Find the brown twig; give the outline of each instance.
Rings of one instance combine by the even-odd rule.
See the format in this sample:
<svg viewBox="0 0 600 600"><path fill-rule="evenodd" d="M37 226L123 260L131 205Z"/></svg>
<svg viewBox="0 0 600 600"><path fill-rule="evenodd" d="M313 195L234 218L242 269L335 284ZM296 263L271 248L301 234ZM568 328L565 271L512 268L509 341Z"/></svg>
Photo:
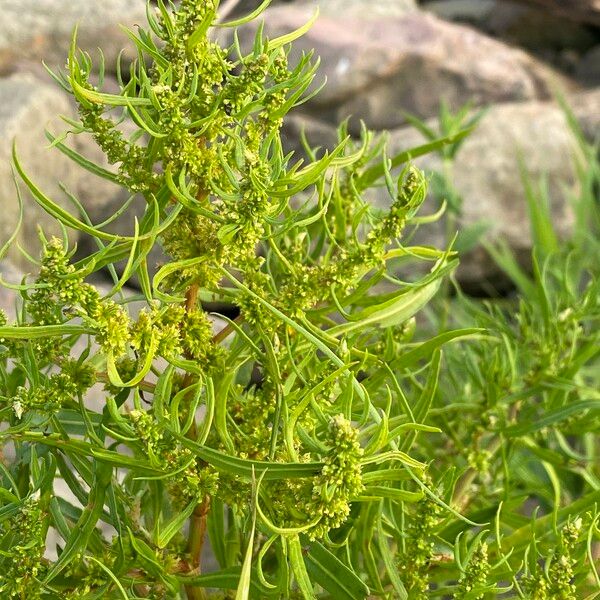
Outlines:
<svg viewBox="0 0 600 600"><path fill-rule="evenodd" d="M215 344L219 343L227 338L235 329L231 322L227 324L223 329L213 336L212 340ZM244 317L240 314L232 321L238 325L244 321Z"/></svg>

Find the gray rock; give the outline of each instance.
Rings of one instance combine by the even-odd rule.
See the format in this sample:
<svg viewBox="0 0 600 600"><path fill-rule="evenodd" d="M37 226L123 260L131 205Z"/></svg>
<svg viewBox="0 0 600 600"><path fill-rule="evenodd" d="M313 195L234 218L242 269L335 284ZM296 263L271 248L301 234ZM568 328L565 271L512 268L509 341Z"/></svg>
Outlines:
<svg viewBox="0 0 600 600"><path fill-rule="evenodd" d="M577 79L587 86L596 86L600 85L600 45L597 45L583 56L577 68L576 75Z"/></svg>
<svg viewBox="0 0 600 600"><path fill-rule="evenodd" d="M591 29L581 22L567 20L560 14L549 11L543 7L526 5L513 0L497 0L495 6L485 24L486 30L502 39L538 54L564 51L566 49L579 52L584 51L594 44L596 36Z"/></svg>
<svg viewBox="0 0 600 600"><path fill-rule="evenodd" d="M44 127L58 134L68 127L56 116L62 114L73 116L71 105L63 92L28 75L15 75L0 80L0 208L2 212L0 223L0 244L4 243L16 228L19 212L16 189L11 170L11 155L13 140L15 140L19 159L26 173L43 192L63 207L75 212L73 205L59 188L60 181L87 206L106 203L119 193L119 188L107 181L91 175L62 154L58 149L50 148L44 134ZM23 196L25 217L14 244L10 247L9 256L19 268L28 264L17 248L17 242L26 250L36 256L39 249L37 230L39 226L49 235L60 234L60 228L55 219L49 215L35 202L22 182L18 184ZM102 155L90 138L78 135L73 144L78 151L101 163ZM76 240L78 235L72 234L72 241Z"/></svg>
<svg viewBox="0 0 600 600"><path fill-rule="evenodd" d="M453 108L470 101L477 104L550 98L553 85L568 87L567 81L558 74L526 54L464 26L444 22L430 14L415 12L397 16L365 18L357 15L320 16L309 32L295 43L293 57L313 49L323 62L316 81L328 78L324 90L302 108L309 114L335 124L353 114L352 131L357 132L357 118L363 118L372 129L388 129L397 127L405 122L402 110L424 117L436 115L442 98ZM265 14L266 31L270 37L297 29L310 18L311 10L307 6L284 5L269 9ZM242 38L248 45L253 36L253 27L248 26Z"/></svg>
<svg viewBox="0 0 600 600"><path fill-rule="evenodd" d="M402 15L408 12L416 11L418 8L415 0L378 0L376 3L371 0L299 0L296 4L306 5L312 7L318 7L321 14L326 16L339 17L357 16L361 18L371 19L380 16L384 16L389 17Z"/></svg>
<svg viewBox="0 0 600 600"><path fill-rule="evenodd" d="M576 186L575 173L571 158L576 142L561 109L553 103L539 102L505 104L495 106L484 116L475 132L468 137L457 153L454 168L453 185L463 199L462 214L457 223L459 232L480 222L487 224L486 240L493 241L503 240L509 245L523 264L528 266L532 244L527 206L519 163L521 159L531 180L536 182L543 177L547 177L553 221L560 236L567 235L573 224L573 217L563 188ZM498 285L499 270L480 245L462 256L457 278L468 287L477 288L492 280ZM390 146L396 151L412 147L424 142L422 136L414 130L403 128L391 133ZM439 246L443 241L444 224L425 225L420 232L419 240ZM415 162L427 172L441 170L440 158L435 155L428 155ZM584 117L585 103L581 100L579 116ZM596 113L596 129L600 120L600 114ZM423 212L433 212L433 207Z"/></svg>
<svg viewBox="0 0 600 600"><path fill-rule="evenodd" d="M17 309L17 302L18 292L0 284L0 308L7 316L9 321L16 319ZM0 275L4 283L11 284L20 284L25 274L14 266L10 261L5 259L0 261Z"/></svg>
<svg viewBox="0 0 600 600"><path fill-rule="evenodd" d="M573 50L584 50L594 43L595 35L585 24L567 20L562 16L535 5L529 5L513 0L435 0L424 5L424 9L441 18L455 22L468 23L489 34L536 53L560 52L567 48Z"/></svg>
<svg viewBox="0 0 600 600"><path fill-rule="evenodd" d="M539 7L545 11L554 13L566 19L579 22L600 26L600 0L518 0L518 2Z"/></svg>
<svg viewBox="0 0 600 600"><path fill-rule="evenodd" d="M423 9L433 13L438 17L447 20L452 21L472 23L478 25L483 24L497 4L497 0L435 0L424 4Z"/></svg>
<svg viewBox="0 0 600 600"><path fill-rule="evenodd" d="M118 25L122 24L131 28L137 25L146 26L145 0L75 0L71 2L60 0L0 0L0 12L3 24L0 30L0 72L7 72L13 69L15 64L28 60L38 63L43 60L52 67L64 67L74 27L78 24L78 44L85 50L95 53L101 46L107 61L107 68L112 69L122 48L127 47L126 59L135 56L133 45Z"/></svg>
<svg viewBox="0 0 600 600"><path fill-rule="evenodd" d="M569 101L570 106L577 119L583 134L590 143L596 143L600 141L600 87L590 91L580 93L570 98Z"/></svg>

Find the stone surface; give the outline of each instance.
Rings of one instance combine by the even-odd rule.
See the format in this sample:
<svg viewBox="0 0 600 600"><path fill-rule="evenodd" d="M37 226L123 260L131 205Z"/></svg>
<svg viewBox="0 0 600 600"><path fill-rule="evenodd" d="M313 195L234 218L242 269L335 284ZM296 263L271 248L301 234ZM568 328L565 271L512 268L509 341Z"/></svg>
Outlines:
<svg viewBox="0 0 600 600"><path fill-rule="evenodd" d="M430 14L416 12L397 16L365 18L343 14L336 16L322 15L307 34L296 42L293 56L313 49L322 62L316 81L328 80L324 89L302 109L308 113L335 124L353 114L352 130L357 131L359 117L374 129L394 128L405 122L402 110L424 117L436 116L442 98L453 108L470 101L478 104L546 98L550 97L553 85L566 86L565 80L553 71L521 51L507 46L464 26L445 22ZM310 18L311 8L306 6L282 5L268 10L265 17L267 35L274 36L295 30ZM247 27L242 38L247 46L253 35L253 27Z"/></svg>
<svg viewBox="0 0 600 600"><path fill-rule="evenodd" d="M122 48L127 47L126 57L134 57L133 45L118 25L122 24L131 28L137 25L146 26L145 0L75 0L67 2L60 0L0 0L0 13L2 17L2 26L0 30L0 73L10 72L16 64L28 60L38 63L43 60L52 67L64 67L74 27L78 24L78 44L84 49L94 54L100 46L105 54L108 69L114 68L117 57Z"/></svg>
<svg viewBox="0 0 600 600"><path fill-rule="evenodd" d="M460 230L480 222L488 224L486 239L493 241L501 239L507 242L524 265L529 263L531 247L530 225L519 163L521 158L532 181L547 177L554 223L560 235L566 235L574 222L564 192L564 186L575 186L575 173L571 159L575 141L561 109L552 103L528 102L495 106L484 116L475 132L468 137L456 155L453 183L463 200L462 214L456 227ZM468 287L479 287L490 281L498 284L499 271L480 245L461 257L458 279ZM414 130L403 128L392 133L389 145L397 151L423 143L423 138ZM439 224L424 226L420 232L421 241L438 244L443 240L443 227ZM440 171L440 160L436 155L429 155L415 162L427 172ZM585 104L582 99L579 114L583 117ZM596 113L596 129L600 120L600 114Z"/></svg>
<svg viewBox="0 0 600 600"><path fill-rule="evenodd" d="M387 17L403 15L408 12L412 12L419 9L415 0L378 0L376 3L371 0L297 0L296 4L314 7L318 7L321 15L331 16L335 18L341 16L345 17L352 16L367 19L371 19L382 15Z"/></svg>
<svg viewBox="0 0 600 600"><path fill-rule="evenodd" d="M16 308L17 292L0 284L0 308L7 316L9 320L13 320L17 313ZM0 276L3 282L10 284L20 284L24 273L12 264L10 260L0 260Z"/></svg>
<svg viewBox="0 0 600 600"><path fill-rule="evenodd" d="M567 20L562 16L539 6L524 4L515 0L435 0L424 5L424 9L441 18L452 21L471 24L486 33L532 52L543 59L561 67L566 67L562 53L568 51L577 53L584 52L596 42L598 35L590 27L583 23Z"/></svg>
<svg viewBox="0 0 600 600"><path fill-rule="evenodd" d="M577 21L600 26L600 0L517 0L528 5L533 5L541 8L547 11L553 12L569 20Z"/></svg>
<svg viewBox="0 0 600 600"><path fill-rule="evenodd" d="M576 75L579 81L588 86L600 86L600 45L597 45L586 53L582 58L577 68Z"/></svg>
<svg viewBox="0 0 600 600"><path fill-rule="evenodd" d="M600 87L590 91L580 93L570 98L569 103L578 121L584 135L590 143L596 143L600 141Z"/></svg>
<svg viewBox="0 0 600 600"><path fill-rule="evenodd" d="M470 23L477 25L483 25L489 17L496 6L498 0L435 0L424 3L423 9L433 13L440 18L451 21Z"/></svg>
<svg viewBox="0 0 600 600"><path fill-rule="evenodd" d="M26 173L44 193L64 207L73 210L72 204L59 188L59 182L63 182L67 189L81 200L84 206L103 204L119 194L119 188L107 181L89 174L54 148L50 149L44 134L45 127L57 134L69 127L56 116L61 114L72 115L72 108L65 94L55 87L44 83L29 75L14 75L0 80L0 178L0 207L2 214L0 221L0 245L7 240L16 227L19 212L16 189L11 170L11 158L12 144L15 139L19 159ZM55 220L40 208L21 181L19 185L23 197L25 218L15 241L22 245L27 251L36 255L39 248L37 230L39 225L49 234L59 234L60 229ZM102 161L102 155L91 139L84 136L76 136L72 144L81 153L96 161ZM19 266L28 264L19 252L15 242L9 251L9 257Z"/></svg>

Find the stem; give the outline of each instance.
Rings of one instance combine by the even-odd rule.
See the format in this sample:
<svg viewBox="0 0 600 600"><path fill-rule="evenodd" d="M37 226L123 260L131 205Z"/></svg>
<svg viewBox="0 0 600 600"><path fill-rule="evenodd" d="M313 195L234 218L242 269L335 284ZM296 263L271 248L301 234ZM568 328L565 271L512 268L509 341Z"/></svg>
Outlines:
<svg viewBox="0 0 600 600"><path fill-rule="evenodd" d="M213 336L212 342L216 344L219 343L228 337L235 330L234 326L229 322L223 329ZM233 322L239 325L244 321L244 317L242 315L238 315Z"/></svg>
<svg viewBox="0 0 600 600"><path fill-rule="evenodd" d="M188 552L190 556L190 567L195 573L199 574L201 569L201 557L207 526L207 517L210 507L210 497L207 496L201 503L196 506L191 518L190 529L190 533L188 541Z"/></svg>
<svg viewBox="0 0 600 600"><path fill-rule="evenodd" d="M189 563L190 570L197 574L201 574L201 558L207 526L207 517L210 506L210 499L207 495L204 500L195 507L191 518L188 538L187 549L190 558ZM188 313L196 309L198 297L199 288L197 284L192 284L186 293L185 309ZM186 584L185 589L189 600L205 600L206 594L204 589ZM186 435L189 439L195 439L197 434L197 427L194 420ZM192 378L189 373L185 375L184 384L184 388L191 384Z"/></svg>

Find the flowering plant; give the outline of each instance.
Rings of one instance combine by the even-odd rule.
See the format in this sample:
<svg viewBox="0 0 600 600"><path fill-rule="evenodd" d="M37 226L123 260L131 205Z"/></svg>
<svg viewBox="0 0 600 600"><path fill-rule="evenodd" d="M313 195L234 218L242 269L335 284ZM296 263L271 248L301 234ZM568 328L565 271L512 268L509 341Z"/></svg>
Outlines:
<svg viewBox="0 0 600 600"><path fill-rule="evenodd" d="M340 126L338 146L329 152L307 147L304 159L285 153L279 132L287 112L306 99L316 69L309 54L288 65L289 46L306 28L269 40L258 26L253 47L245 51L237 39L226 49L214 41L214 28L235 28L257 17L268 2L246 18L221 23L218 0L182 0L176 8L158 0L157 10L148 9L149 30L129 31L140 55L127 74L119 69L119 93L102 92L103 64L95 77L90 57L72 44L66 71L52 76L79 104L79 121L68 120L71 134L90 133L115 168L106 170L75 151L63 137L49 136L53 145L81 167L145 199L145 211L128 236L110 233L106 223L94 225L76 198L69 213L37 187L14 154L15 169L38 203L64 226L64 239L42 237L43 250L37 278L14 285L22 297L16 322L0 321L0 388L3 442L13 455L2 471L2 596L8 598L244 598L365 598L370 594L421 598L433 547L428 538L445 518L470 523L451 506L453 479L433 484L424 457L415 457L419 436L441 432L425 421L436 394L443 343L480 334L482 329L466 327L414 342L415 316L432 298L457 261L452 251L411 245L409 232L430 218L416 215L428 189L423 174L406 161L466 136L466 131L389 158L383 141L365 129L356 141ZM490 567L485 543L477 536L459 564L455 597L481 597ZM93 237L99 249L77 259L68 231ZM135 275L144 307L135 315L123 287ZM389 210L375 209L364 197L376 185L389 193ZM113 274L113 288L103 294L87 280L103 268ZM159 244L169 259L154 271L148 255ZM206 308L213 302L230 308L217 320ZM57 553L45 546L49 530L57 534ZM400 269L418 274L408 282L399 278ZM59 481L69 489L68 497L57 490Z"/></svg>

